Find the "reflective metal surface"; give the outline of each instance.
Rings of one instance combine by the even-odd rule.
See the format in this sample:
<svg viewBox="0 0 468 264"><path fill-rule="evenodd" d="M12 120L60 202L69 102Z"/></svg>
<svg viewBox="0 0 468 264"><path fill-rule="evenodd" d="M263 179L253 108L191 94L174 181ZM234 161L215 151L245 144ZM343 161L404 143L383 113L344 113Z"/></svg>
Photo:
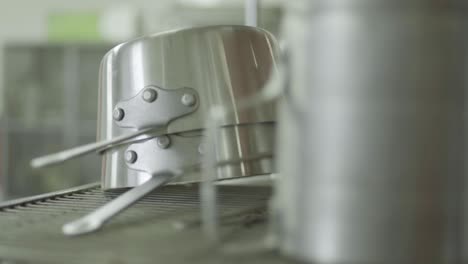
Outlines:
<svg viewBox="0 0 468 264"><path fill-rule="evenodd" d="M115 105L112 115L115 123L121 127L135 128L139 129L148 127L165 126L173 120L196 111L198 105L197 101L198 95L194 89L183 87L182 88L166 90L155 86L147 86L140 90L138 94L131 98L122 100ZM188 100L184 101L185 98L192 98L191 102Z"/></svg>
<svg viewBox="0 0 468 264"><path fill-rule="evenodd" d="M288 12L284 31L288 46L290 73L290 87L281 104L278 147L279 177L277 184L276 220L279 225L280 248L284 254L316 263L467 263L465 234L467 227L465 192L466 174L465 169L467 65L468 45L466 40L468 28L466 9L462 9L455 1L356 1L307 1L299 8L291 7Z"/></svg>
<svg viewBox="0 0 468 264"><path fill-rule="evenodd" d="M186 135L172 134L158 137L132 144L125 150L125 162L128 168L139 171L145 172L152 175L160 171L173 171L182 168L199 165L202 147L201 145L202 135Z"/></svg>
<svg viewBox="0 0 468 264"><path fill-rule="evenodd" d="M190 87L197 91L202 101L197 112L171 122L168 128L168 133L172 133L191 130L202 129L205 115L211 106L220 104L235 110L238 99L255 94L262 88L275 64L275 59L277 52L277 46L273 37L267 32L257 28L242 26L214 26L208 27L185 29L142 38L119 45L110 51L104 58L101 65L101 75L99 115L99 140L107 139L131 130L116 127L111 114L116 103L124 98L134 97L144 86L153 85L166 89L176 89L182 87ZM230 119L226 120L226 124L234 124L251 123L274 120L273 104L265 107L232 115Z"/></svg>
<svg viewBox="0 0 468 264"><path fill-rule="evenodd" d="M147 181L151 176L150 172L156 173L158 169L163 170L172 169L199 164L203 153L202 130L190 132L180 133L169 135L172 144L166 149L150 149L141 145L153 145L153 139L140 141L129 146L122 146L108 151L111 155L103 154L103 168L102 189L109 189L120 188L128 186L137 186ZM271 173L274 167L273 162L273 155L275 147L275 122L262 123L223 127L218 130L217 137L223 143L218 145L217 160L221 163L217 170L219 179L223 179L266 174ZM137 154L143 163L136 162L129 165L125 160L125 154L126 150L139 150ZM198 170L179 177L176 181L185 182L199 181L201 177ZM263 159L255 159L256 156L267 154ZM120 154L114 161L112 153ZM237 161L233 163L227 162L223 165L223 161Z"/></svg>
<svg viewBox="0 0 468 264"><path fill-rule="evenodd" d="M180 102L184 105L190 106L195 99L197 109L193 113L177 118L169 123L166 130L169 135L196 130L200 137L207 114L212 106L221 105L233 113L221 124L226 126L219 131L223 144L220 144L219 154L223 160L248 158L248 154L256 154L261 150L267 150L272 155L275 117L273 103L247 111L235 111L241 99L256 94L264 85L275 66L277 45L271 34L258 28L242 26L213 26L199 28L184 29L141 38L120 45L111 50L103 59L101 66L98 125L98 140L107 140L125 134L135 132L134 128L120 126L114 116L116 107L119 102L134 97L148 86L155 86L170 91L185 87L196 90L196 97L182 96ZM127 146L105 151L103 156L102 187L106 189L137 186L149 179L150 174L130 168L125 162L125 150ZM219 169L220 178L248 176L273 172L270 160L254 161L237 165L229 164ZM142 111L139 115L156 116L172 116L168 107L156 112ZM199 180L198 176L190 176L191 180ZM141 137L134 141L141 142ZM187 176L180 179L187 180Z"/></svg>

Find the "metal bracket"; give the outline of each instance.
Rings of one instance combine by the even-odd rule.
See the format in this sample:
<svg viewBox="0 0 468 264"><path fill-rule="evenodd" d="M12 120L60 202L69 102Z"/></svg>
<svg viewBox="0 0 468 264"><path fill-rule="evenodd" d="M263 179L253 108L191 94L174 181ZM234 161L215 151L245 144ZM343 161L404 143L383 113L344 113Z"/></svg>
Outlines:
<svg viewBox="0 0 468 264"><path fill-rule="evenodd" d="M198 94L195 89L186 87L175 89L165 89L152 85L143 88L136 96L129 99L118 102L115 107L113 113L114 120L118 126L123 127L138 128L138 129L155 126L163 126L175 119L193 112L198 108L199 102Z"/></svg>
<svg viewBox="0 0 468 264"><path fill-rule="evenodd" d="M201 149L200 145L202 141L202 136L191 136L189 137L177 135L167 135L154 138L148 140L130 145L125 152L125 162L130 169L146 172L152 175L162 171L171 171L186 167L197 166L201 163Z"/></svg>

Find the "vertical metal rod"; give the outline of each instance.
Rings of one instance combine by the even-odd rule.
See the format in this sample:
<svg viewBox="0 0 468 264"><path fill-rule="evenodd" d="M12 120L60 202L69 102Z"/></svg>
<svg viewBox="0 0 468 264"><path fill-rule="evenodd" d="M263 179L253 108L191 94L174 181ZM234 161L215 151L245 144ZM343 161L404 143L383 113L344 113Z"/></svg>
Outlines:
<svg viewBox="0 0 468 264"><path fill-rule="evenodd" d="M8 117L6 114L5 117L1 119L1 124L0 131L1 141L0 143L2 147L1 156L2 168L0 178L0 200L4 200L9 192L9 163L9 122Z"/></svg>
<svg viewBox="0 0 468 264"><path fill-rule="evenodd" d="M259 8L259 1L261 0L245 0L245 25L250 26L256 27L258 26Z"/></svg>
<svg viewBox="0 0 468 264"><path fill-rule="evenodd" d="M207 118L206 127L206 136L203 144L205 151L203 158L203 179L200 185L200 196L202 229L205 234L211 241L215 243L219 241L219 217L217 195L217 187L215 183L217 179L217 167L218 163L216 149L219 144L217 134L218 129L221 125L223 120L233 112L226 110L222 105L217 105L212 107ZM278 71L274 73L264 87L259 93L243 99L238 103L237 111L244 111L250 108L258 106L276 99L282 95L286 87L287 76L288 72L284 70L284 67L281 62L278 66Z"/></svg>
<svg viewBox="0 0 468 264"><path fill-rule="evenodd" d="M218 108L212 108L211 114L208 119L206 125L206 136L203 145L205 149L205 154L203 157L203 180L200 185L200 200L201 208L202 230L211 241L215 243L219 240L218 229L218 215L217 194L217 190L215 184L215 180L217 179L216 156L216 151L217 139L216 135L218 120L217 116L215 116L213 110Z"/></svg>
<svg viewBox="0 0 468 264"><path fill-rule="evenodd" d="M79 141L79 131L77 127L79 116L80 80L79 79L79 63L80 59L79 54L79 48L72 46L70 47L65 47L64 50L64 93L63 93L65 105L64 112L64 132L64 145L68 147L78 145Z"/></svg>
<svg viewBox="0 0 468 264"><path fill-rule="evenodd" d="M6 49L2 49L0 52L0 59L2 62L2 69L0 72L0 85L4 85L1 91L2 101L4 101L0 103L0 112L2 113L2 117L0 117L1 126L0 127L0 135L1 139L0 146L2 146L1 153L0 162L1 166L0 185L0 201L6 198L9 191L9 178L8 180L9 172L9 128L8 105L8 101L6 98L7 93L6 88L7 90L6 80L3 75L7 68L7 63L5 53Z"/></svg>

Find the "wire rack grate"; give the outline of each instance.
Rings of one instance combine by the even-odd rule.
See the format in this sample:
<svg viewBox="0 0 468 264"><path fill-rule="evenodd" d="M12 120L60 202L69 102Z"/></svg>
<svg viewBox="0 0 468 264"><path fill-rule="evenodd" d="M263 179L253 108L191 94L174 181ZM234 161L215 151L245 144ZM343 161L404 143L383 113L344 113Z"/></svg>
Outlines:
<svg viewBox="0 0 468 264"><path fill-rule="evenodd" d="M111 221L100 232L77 237L67 237L61 234L61 225L84 215L118 196L124 191L103 192L96 183L71 190L13 201L0 205L0 260L8 260L8 263L111 263L115 264L136 263L237 263L287 263L283 259L264 247L262 242L267 232L267 203L271 194L271 187L219 186L219 195L221 218L221 242L216 245L206 240L200 230L199 211L198 185L169 185L155 191Z"/></svg>

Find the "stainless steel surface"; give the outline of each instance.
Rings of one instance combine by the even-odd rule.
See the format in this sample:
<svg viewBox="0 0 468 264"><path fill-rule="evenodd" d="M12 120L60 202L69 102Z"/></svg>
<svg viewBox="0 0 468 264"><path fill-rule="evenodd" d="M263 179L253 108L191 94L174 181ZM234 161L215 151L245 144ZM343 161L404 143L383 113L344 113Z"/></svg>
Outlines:
<svg viewBox="0 0 468 264"><path fill-rule="evenodd" d="M113 119L117 121L121 121L124 118L125 114L124 110L120 108L114 108L113 115Z"/></svg>
<svg viewBox="0 0 468 264"><path fill-rule="evenodd" d="M238 26L209 26L171 31L130 41L119 45L106 54L101 65L101 73L98 140L109 139L129 131L115 125L112 116L112 112L117 102L125 98L132 98L146 86L153 85L167 89L176 89L182 87L189 87L196 90L201 101L199 108L196 112L173 121L168 125L168 133L202 129L206 114L213 105L223 105L228 108L234 110L232 115L226 120L225 125L274 121L274 107L272 103L260 109L253 109L247 112L239 113L235 112L237 100L257 93L264 85L275 66L275 61L278 50L274 37L266 31L254 27Z"/></svg>
<svg viewBox="0 0 468 264"><path fill-rule="evenodd" d="M150 127L166 127L171 121L194 112L197 108L196 99L193 99L194 103L189 105L183 104L182 99L188 95L191 95L196 98L197 97L197 93L194 89L185 87L170 90L152 85L144 88L131 98L126 98L116 103L114 109L118 109L124 113L122 118L114 119L116 126L140 129ZM146 92L148 97L146 100L144 97Z"/></svg>
<svg viewBox="0 0 468 264"><path fill-rule="evenodd" d="M117 46L106 55L101 64L101 73L98 140L105 140L130 132L131 128L120 127L113 119L113 111L117 103L126 98L142 98L137 94L148 86L164 87L168 92L183 87L191 87L198 94L187 92L178 99L177 104L186 107L198 109L194 112L171 121L167 126L167 133L171 135L175 133L202 130L209 109L216 105L221 105L233 113L219 125L228 126L238 125L237 127L223 128L219 136L224 138L219 145L219 155L222 160L232 160L251 154L256 154L266 146L270 147L268 153L272 153L274 126L268 125L253 125L273 122L275 118L272 104L242 112L237 111L238 102L243 98L253 95L262 89L275 65L277 46L273 37L267 32L257 28L242 26L212 26L178 30L138 39ZM149 174L128 168L123 159L125 148L107 150L102 157L102 188L107 189L137 186L150 178ZM249 176L272 172L271 159L233 165L227 165L219 169L222 178ZM166 112L156 111L146 116L159 115L166 116ZM157 104L159 99L152 103Z"/></svg>
<svg viewBox="0 0 468 264"><path fill-rule="evenodd" d="M143 140L108 150L110 152L121 152L117 159L103 162L103 171L115 169L121 170L114 172L117 177L103 177L102 188L111 189L140 185L149 179L151 174L168 169L182 168L188 166L200 166L201 157L205 154L199 152L202 142L203 130L168 135L172 141L167 149L159 148L157 139ZM217 149L217 170L218 179L223 179L266 174L272 173L273 166L273 157L275 146L275 122L220 127L216 134L218 142L223 142L216 145ZM200 171L192 171L177 179L182 182L201 180ZM128 164L125 159L125 150L134 150L139 158L134 163ZM110 156L104 154L103 159Z"/></svg>
<svg viewBox="0 0 468 264"><path fill-rule="evenodd" d="M184 104L186 106L192 106L196 104L197 100L196 101L196 96L193 94L187 93L183 95L181 99L182 104Z"/></svg>
<svg viewBox="0 0 468 264"><path fill-rule="evenodd" d="M228 264L241 263L270 264L291 263L270 250L262 249L261 239L266 232L267 204L271 191L269 187L225 186L219 187L222 234L226 247L220 248L208 243L202 238L199 223L198 185L166 185L152 193L124 212L98 232L84 236L68 237L62 235L60 229L63 224L84 214L88 213L119 196L124 190L104 192L96 185L14 201L0 205L0 259L6 263L119 263L123 264L164 263L191 263L216 264L223 263Z"/></svg>
<svg viewBox="0 0 468 264"><path fill-rule="evenodd" d="M167 135L159 137L157 139L157 146L160 148L164 149L168 148L171 144L171 140L169 136Z"/></svg>
<svg viewBox="0 0 468 264"><path fill-rule="evenodd" d="M164 136L162 138L167 138L167 142L171 142L171 145L166 147L160 147L161 137L159 137L132 144L127 148L126 152L133 152L137 158L131 163L127 162L127 167L132 170L145 172L150 175L163 171L172 170L193 166L200 166L200 155L198 152L198 147L201 141L202 136L198 135L194 136L182 136L175 134L176 135Z"/></svg>
<svg viewBox="0 0 468 264"><path fill-rule="evenodd" d="M290 71L290 88L282 100L279 121L278 155L279 171L276 219L281 250L286 255L316 263L467 263L466 176L465 168L467 65L467 16L464 1L317 1L294 2L288 11L284 31L288 47Z"/></svg>
<svg viewBox="0 0 468 264"><path fill-rule="evenodd" d="M136 161L138 157L137 153L136 152L131 150L127 150L125 153L125 161L128 163L132 163L136 162Z"/></svg>
<svg viewBox="0 0 468 264"><path fill-rule="evenodd" d="M218 137L216 146L216 159L217 163L223 163L226 161L235 160L239 161L236 164L227 162L224 166L217 168L217 179L226 179L245 176L252 176L256 175L269 174L274 171L274 160L273 160L275 145L275 123L269 122L267 123L262 123L219 128L216 135ZM255 157L266 153L267 158L255 160Z"/></svg>
<svg viewBox="0 0 468 264"><path fill-rule="evenodd" d="M113 200L83 217L63 225L62 230L63 233L70 236L81 235L97 231L99 229L112 218L137 202L157 188L164 185L176 176L174 173L170 172L155 174L152 178L143 184L132 189L119 196Z"/></svg>
<svg viewBox="0 0 468 264"><path fill-rule="evenodd" d="M149 103L151 103L155 101L157 99L158 95L157 91L154 89L150 88L146 88L143 92L142 96L143 100Z"/></svg>

